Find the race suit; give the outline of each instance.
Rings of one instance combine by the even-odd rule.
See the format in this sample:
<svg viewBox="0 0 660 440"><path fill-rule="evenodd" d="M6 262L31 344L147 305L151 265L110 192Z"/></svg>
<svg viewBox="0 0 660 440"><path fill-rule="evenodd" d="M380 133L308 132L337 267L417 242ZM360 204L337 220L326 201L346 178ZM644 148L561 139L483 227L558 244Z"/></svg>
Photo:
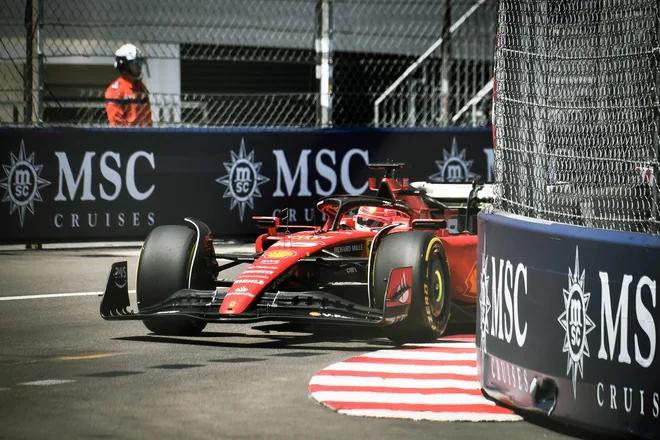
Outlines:
<svg viewBox="0 0 660 440"><path fill-rule="evenodd" d="M105 94L107 116L111 126L122 126L149 127L153 125L152 118L152 114L147 90L144 84L140 81L132 82L121 76L107 88Z"/></svg>

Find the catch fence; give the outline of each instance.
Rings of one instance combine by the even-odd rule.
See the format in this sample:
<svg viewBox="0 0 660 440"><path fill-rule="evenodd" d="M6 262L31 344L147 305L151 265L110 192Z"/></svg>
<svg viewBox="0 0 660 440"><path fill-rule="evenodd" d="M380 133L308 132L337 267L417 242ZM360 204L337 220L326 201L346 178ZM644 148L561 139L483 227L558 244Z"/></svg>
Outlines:
<svg viewBox="0 0 660 440"><path fill-rule="evenodd" d="M118 76L112 65L114 52L124 43L134 43L143 49L149 64L144 80L150 91L155 127L415 127L482 126L490 123L489 82L492 78L497 1L485 0L221 0L211 2L200 0L89 1L73 3L67 0L0 0L0 125L39 126L107 126L103 95L106 87Z"/></svg>
<svg viewBox="0 0 660 440"><path fill-rule="evenodd" d="M494 119L496 138L495 145L496 207L512 213L543 220L600 228L657 234L660 230L657 181L659 160L658 123L660 117L658 96L659 72L659 3L654 0L501 0L498 14L499 30L496 50Z"/></svg>

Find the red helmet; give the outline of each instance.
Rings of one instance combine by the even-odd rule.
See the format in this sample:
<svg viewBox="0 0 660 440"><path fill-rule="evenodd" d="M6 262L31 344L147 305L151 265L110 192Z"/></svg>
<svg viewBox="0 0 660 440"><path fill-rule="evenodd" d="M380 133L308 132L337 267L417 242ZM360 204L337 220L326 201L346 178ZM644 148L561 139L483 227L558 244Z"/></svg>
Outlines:
<svg viewBox="0 0 660 440"><path fill-rule="evenodd" d="M408 220L408 217L396 210L372 206L361 206L356 215L356 220L355 227L359 230L366 230L379 229L387 225L394 224L407 224Z"/></svg>

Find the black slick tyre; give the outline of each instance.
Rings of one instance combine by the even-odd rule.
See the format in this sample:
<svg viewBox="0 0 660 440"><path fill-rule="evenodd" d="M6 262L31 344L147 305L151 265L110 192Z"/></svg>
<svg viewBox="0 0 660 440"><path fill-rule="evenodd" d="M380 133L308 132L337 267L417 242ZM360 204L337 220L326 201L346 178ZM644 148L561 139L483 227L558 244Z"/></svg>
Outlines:
<svg viewBox="0 0 660 440"><path fill-rule="evenodd" d="M451 301L449 273L445 252L441 242L432 232L410 231L409 232L391 233L383 238L376 251L374 267L373 291L378 297L377 303L382 306L390 273L393 268L411 266L413 271L412 288L412 300L407 317L401 321L384 326L383 330L386 337L398 344L409 342L430 342L438 339L445 332L450 317Z"/></svg>
<svg viewBox="0 0 660 440"><path fill-rule="evenodd" d="M154 228L144 242L138 261L136 288L137 300L139 310L158 304L180 289L187 288L197 239L195 231L185 226L171 225L166 225ZM151 318L143 320L144 325L152 332L159 335L188 336L198 335L205 327L207 323L187 318L164 317L162 318Z"/></svg>

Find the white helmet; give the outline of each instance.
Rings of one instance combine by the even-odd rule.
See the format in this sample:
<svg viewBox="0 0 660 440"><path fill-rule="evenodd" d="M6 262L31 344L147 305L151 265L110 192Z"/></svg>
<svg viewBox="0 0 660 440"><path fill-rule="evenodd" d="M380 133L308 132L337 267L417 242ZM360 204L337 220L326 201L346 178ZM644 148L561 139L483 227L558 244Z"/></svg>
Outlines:
<svg viewBox="0 0 660 440"><path fill-rule="evenodd" d="M135 45L131 44L123 44L115 53L115 59L114 66L119 70L125 70L129 62L136 62L140 63L144 62L144 58L141 52Z"/></svg>

